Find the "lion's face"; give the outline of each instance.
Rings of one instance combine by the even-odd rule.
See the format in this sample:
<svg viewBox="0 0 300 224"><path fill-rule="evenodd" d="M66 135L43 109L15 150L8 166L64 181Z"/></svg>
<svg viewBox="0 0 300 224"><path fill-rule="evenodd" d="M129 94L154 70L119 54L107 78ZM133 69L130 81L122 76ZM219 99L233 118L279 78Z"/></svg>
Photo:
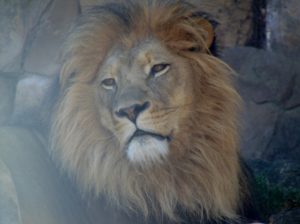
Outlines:
<svg viewBox="0 0 300 224"><path fill-rule="evenodd" d="M213 38L213 31L210 23L189 5L181 1L127 1L123 4L111 4L94 8L80 19L69 36L64 51L65 58L60 75L61 92L54 116L51 132L52 151L63 167L73 175L85 191L92 191L98 194L103 193L122 207L141 211L146 216L150 213L158 217L162 215L174 220L177 218L177 208L200 216L213 219L234 218L236 214L240 197L239 186L240 171L237 141L236 114L239 98L231 83L232 70L218 59L209 54L208 50Z"/></svg>
<svg viewBox="0 0 300 224"><path fill-rule="evenodd" d="M168 156L172 140L180 130L180 123L184 122L188 115L187 107L193 101L191 79L191 70L188 61L169 52L158 40L150 39L143 42L134 47L128 48L118 45L110 51L102 64L95 81L94 86L96 93L95 100L98 106L99 116L102 122L116 138L118 142L120 150L128 157L129 161L136 164L145 165L154 162L163 162L164 158Z"/></svg>

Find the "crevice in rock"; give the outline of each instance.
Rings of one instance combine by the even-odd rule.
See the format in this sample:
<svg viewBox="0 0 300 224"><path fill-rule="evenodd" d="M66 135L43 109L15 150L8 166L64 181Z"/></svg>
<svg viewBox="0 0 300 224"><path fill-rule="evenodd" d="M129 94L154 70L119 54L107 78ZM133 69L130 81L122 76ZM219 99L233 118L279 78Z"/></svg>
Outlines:
<svg viewBox="0 0 300 224"><path fill-rule="evenodd" d="M78 13L79 15L82 14L82 7L80 1L81 0L76 0L76 1L78 8Z"/></svg>
<svg viewBox="0 0 300 224"><path fill-rule="evenodd" d="M43 20L43 18L47 12L48 12L52 5L55 0L50 0L41 13L38 19L38 22L27 32L26 39L24 43L23 49L21 57L21 69L24 70L24 65L27 54L35 38L36 33Z"/></svg>
<svg viewBox="0 0 300 224"><path fill-rule="evenodd" d="M296 80L296 74L294 74L291 78L286 87L286 91L285 92L282 96L280 100L282 104L286 103L293 96Z"/></svg>
<svg viewBox="0 0 300 224"><path fill-rule="evenodd" d="M289 107L285 107L280 103L279 103L272 101L267 100L263 101L255 101L253 100L251 101L257 105L264 105L271 104L278 107L280 109L282 110L280 111L289 111L294 110L300 108L300 103Z"/></svg>
<svg viewBox="0 0 300 224"><path fill-rule="evenodd" d="M280 107L280 103L279 105L277 102L269 100L265 100L259 101L251 100L257 105L263 105L270 104L274 105L278 107Z"/></svg>
<svg viewBox="0 0 300 224"><path fill-rule="evenodd" d="M258 48L265 48L266 44L266 7L267 5L266 0L253 0L252 5L252 10L253 28L253 32L251 37L246 44L246 46L250 46Z"/></svg>
<svg viewBox="0 0 300 224"><path fill-rule="evenodd" d="M267 159L268 161L272 162L272 156L273 156L275 155L270 155L269 153L272 143L276 137L278 130L279 123L283 115L283 113L279 113L276 119L273 131L271 135L267 144L266 145L265 150L262 155L262 157Z"/></svg>
<svg viewBox="0 0 300 224"><path fill-rule="evenodd" d="M285 109L285 111L290 111L300 108L300 103L295 105L294 105Z"/></svg>

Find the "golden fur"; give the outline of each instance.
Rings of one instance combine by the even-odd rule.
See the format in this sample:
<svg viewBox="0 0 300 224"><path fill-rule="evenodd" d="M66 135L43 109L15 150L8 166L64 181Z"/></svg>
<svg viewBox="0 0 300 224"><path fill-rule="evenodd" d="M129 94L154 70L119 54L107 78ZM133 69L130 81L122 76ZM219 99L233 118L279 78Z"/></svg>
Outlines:
<svg viewBox="0 0 300 224"><path fill-rule="evenodd" d="M140 211L146 216L150 214L163 215L173 220L178 220L177 207L181 208L185 211L203 218L220 219L224 218L235 219L241 195L240 182L241 176L237 138L236 114L239 98L231 83L232 72L228 66L208 53L211 35L207 30L205 21L194 15L194 8L187 4L177 1L148 1L144 4L125 1L124 9L129 21L120 19L118 13L104 8L93 9L82 16L68 38L65 48L65 59L60 78L61 92L51 132L52 150L56 158L60 160L63 167L73 175L85 191L93 191L97 195L102 193L115 203L125 208ZM116 118L102 98L104 93L99 84L101 70L108 60L118 58L118 53L114 54L112 49L137 52L144 52L150 50L143 44L146 39L150 39L151 52L162 49L163 53L173 60L176 67L162 79L170 79L171 88L165 83L160 86L166 89L161 95L166 98L170 110L164 109L159 97L148 99L153 106L143 114L141 119L146 120L151 118L154 125L153 130L165 135L172 129L172 138L169 144L169 155L157 164L147 165L131 163L124 154L122 138L130 124ZM180 84L170 77L171 74L178 77ZM126 60L121 63L120 68L128 64Z"/></svg>

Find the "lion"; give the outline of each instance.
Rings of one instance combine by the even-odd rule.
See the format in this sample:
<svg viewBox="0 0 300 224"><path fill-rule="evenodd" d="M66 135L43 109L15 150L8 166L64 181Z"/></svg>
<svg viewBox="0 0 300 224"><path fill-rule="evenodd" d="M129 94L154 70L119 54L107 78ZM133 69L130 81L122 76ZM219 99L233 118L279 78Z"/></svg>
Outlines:
<svg viewBox="0 0 300 224"><path fill-rule="evenodd" d="M233 86L233 71L229 66L210 53L209 49L214 39L214 30L208 19L191 5L182 1L153 1L126 1L126 3L112 3L91 8L80 17L73 28L64 46L64 59L59 79L60 85L60 93L51 128L51 150L54 156L71 176L75 178L83 192L92 192L97 196L104 195L115 205L128 211L136 211L147 217L165 217L173 222L180 222L182 213L197 217L197 220L225 220L238 221L241 202L246 191L243 185L244 179L239 157L237 114L240 106L240 98Z"/></svg>

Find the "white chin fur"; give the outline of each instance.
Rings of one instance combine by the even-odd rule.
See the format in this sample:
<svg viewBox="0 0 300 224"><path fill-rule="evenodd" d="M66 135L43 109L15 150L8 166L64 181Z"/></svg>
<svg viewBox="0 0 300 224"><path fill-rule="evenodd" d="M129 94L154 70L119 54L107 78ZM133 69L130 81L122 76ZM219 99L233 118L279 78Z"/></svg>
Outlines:
<svg viewBox="0 0 300 224"><path fill-rule="evenodd" d="M127 150L127 154L128 158L131 162L140 164L141 165L147 165L153 163L162 162L163 159L167 156L169 149L167 140L160 140L150 136L143 136L139 137L135 137L130 143Z"/></svg>

